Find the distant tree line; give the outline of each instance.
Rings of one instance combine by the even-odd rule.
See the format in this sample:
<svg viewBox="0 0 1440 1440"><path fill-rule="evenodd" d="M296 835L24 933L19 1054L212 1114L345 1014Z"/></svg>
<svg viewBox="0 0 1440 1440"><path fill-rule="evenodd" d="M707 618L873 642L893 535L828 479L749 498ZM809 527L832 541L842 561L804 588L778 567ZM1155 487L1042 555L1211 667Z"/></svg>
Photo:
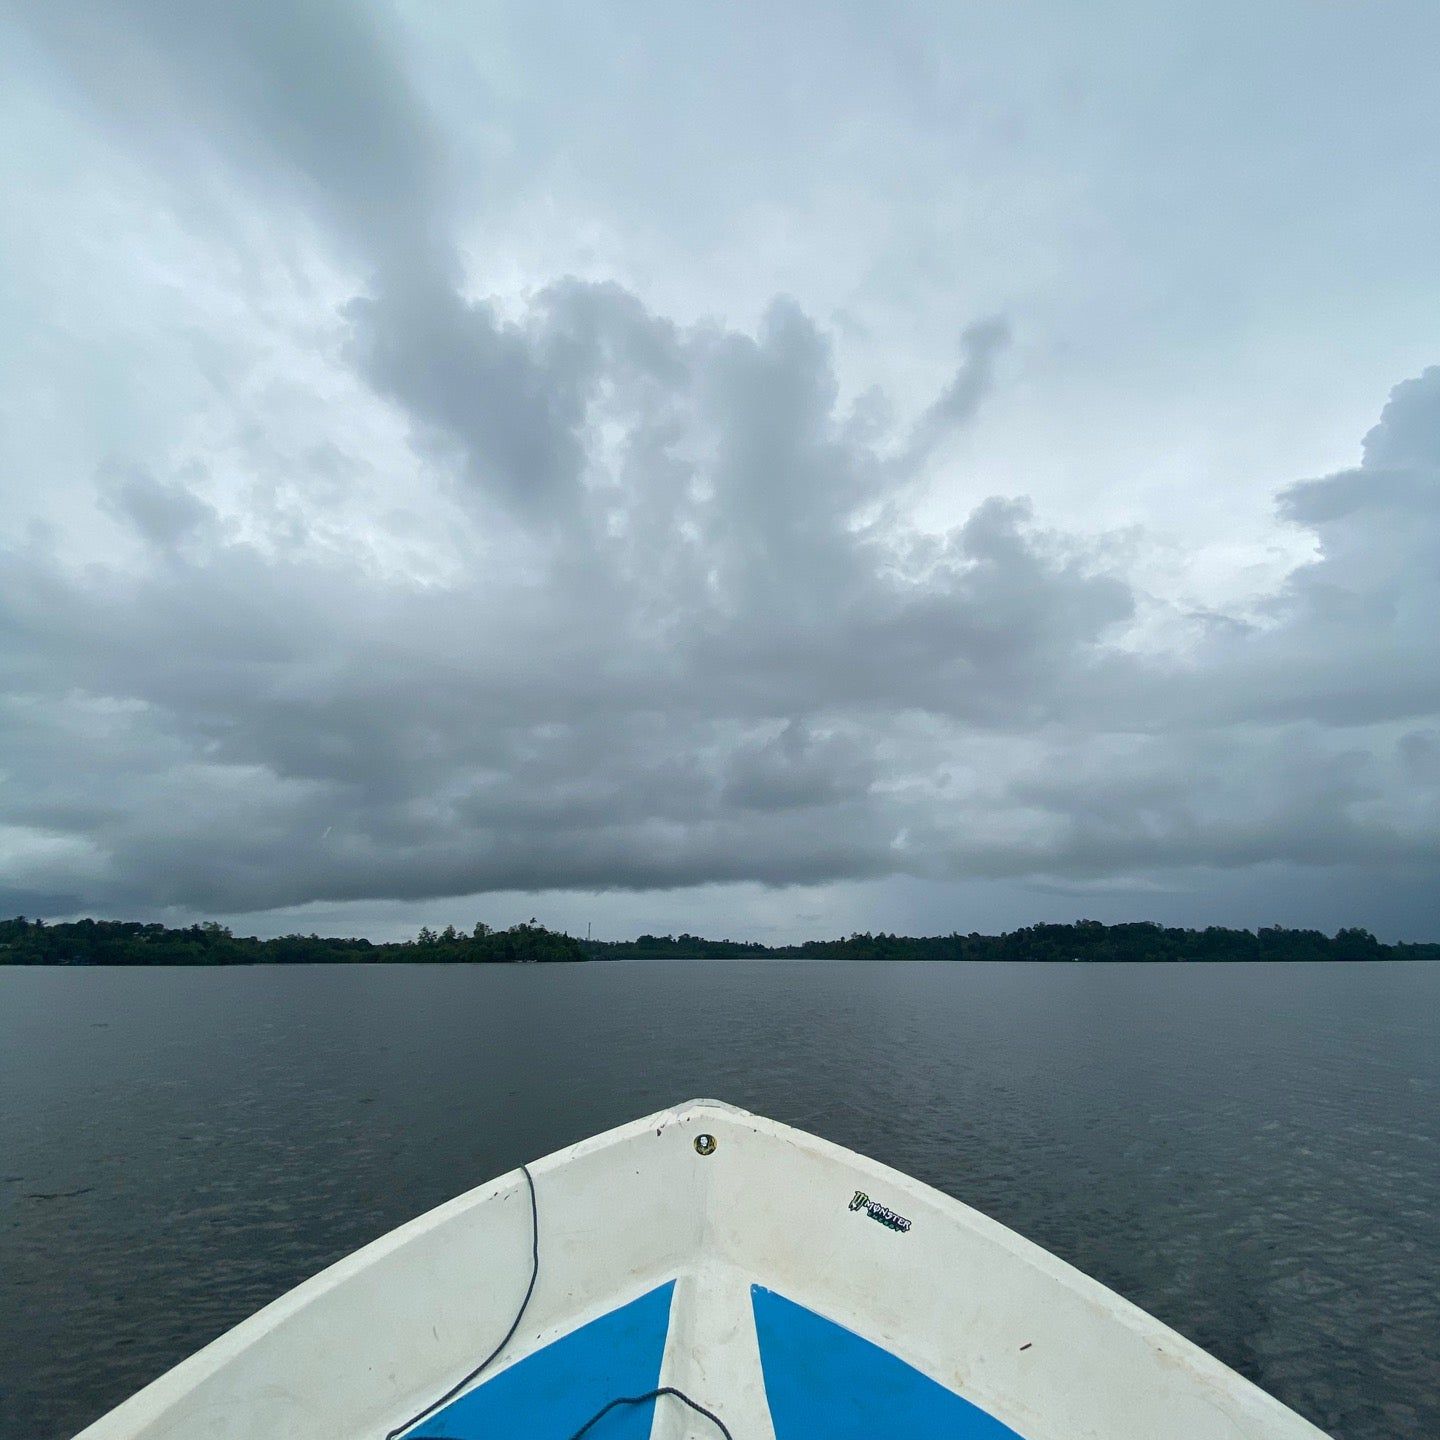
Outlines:
<svg viewBox="0 0 1440 1440"><path fill-rule="evenodd" d="M584 960L585 955L576 939L532 922L497 931L480 922L467 934L450 925L440 932L425 926L414 940L378 944L368 940L295 934L268 939L235 936L230 929L212 921L181 928L135 922L85 920L53 924L21 917L0 922L0 964L89 965L224 965L266 963L407 963L523 963Z"/></svg>
<svg viewBox="0 0 1440 1440"><path fill-rule="evenodd" d="M1345 928L1330 937L1319 931L1264 927L1256 931L1211 927L1201 930L1171 928L1148 922L1108 925L1093 921L1037 925L993 936L975 933L920 937L865 933L786 946L769 946L757 941L712 940L686 933L661 936L644 934L632 941L581 941L532 921L499 931L479 922L470 930L422 928L414 940L376 944L368 940L293 934L266 940L235 936L229 928L212 921L181 928L135 922L84 920L53 924L23 917L0 921L0 964L65 965L222 965L268 963L521 963L638 958L795 958L880 961L886 960L1088 962L1440 960L1440 944L1381 944L1367 929Z"/></svg>
<svg viewBox="0 0 1440 1440"><path fill-rule="evenodd" d="M581 944L588 954L597 959L628 958L711 958L762 957L800 952L769 947L758 941L711 940L689 934L657 936L646 933L631 941L586 941Z"/></svg>
<svg viewBox="0 0 1440 1440"><path fill-rule="evenodd" d="M1040 924L997 935L951 933L932 937L912 937L886 933L857 933L841 939L807 941L799 945L767 946L759 942L713 941L690 935L642 935L634 941L584 942L585 951L596 958L722 958L752 956L863 960L1086 962L1120 961L1149 962L1260 960L1321 961L1440 959L1440 944L1382 944L1367 929L1342 927L1332 938L1319 931L1264 926L1257 931L1213 926L1201 930L1164 927L1148 921L1110 925L1083 919L1073 924Z"/></svg>

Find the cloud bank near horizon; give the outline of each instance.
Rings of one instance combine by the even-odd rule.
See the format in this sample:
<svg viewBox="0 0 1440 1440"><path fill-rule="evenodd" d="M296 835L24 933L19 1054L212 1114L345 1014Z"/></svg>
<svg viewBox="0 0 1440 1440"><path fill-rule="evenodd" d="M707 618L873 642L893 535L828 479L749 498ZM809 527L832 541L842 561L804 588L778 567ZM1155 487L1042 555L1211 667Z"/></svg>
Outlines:
<svg viewBox="0 0 1440 1440"><path fill-rule="evenodd" d="M1279 876L1278 902L1338 885L1375 896L1370 924L1415 928L1440 871L1440 367L1396 383L1353 468L1284 485L1274 511L1311 554L1247 596L1203 606L1153 583L1166 543L1144 523L1095 531L1049 521L1021 484L972 496L952 525L922 524L916 507L1014 377L1015 318L982 312L957 329L952 370L921 400L846 385L835 321L782 295L753 326L667 314L629 284L568 274L509 295L476 292L449 149L391 31L348 5L215 11L141 1L47 12L28 35L35 72L118 167L107 207L120 228L64 253L47 283L77 285L41 363L48 392L80 396L96 366L122 365L78 405L73 436L29 469L22 422L7 485L46 491L44 511L0 538L0 907L31 913L248 913L296 906L533 891L657 891L706 885L840 887L886 881L1162 888L1203 872ZM126 292L106 302L73 267L85 252Z"/></svg>

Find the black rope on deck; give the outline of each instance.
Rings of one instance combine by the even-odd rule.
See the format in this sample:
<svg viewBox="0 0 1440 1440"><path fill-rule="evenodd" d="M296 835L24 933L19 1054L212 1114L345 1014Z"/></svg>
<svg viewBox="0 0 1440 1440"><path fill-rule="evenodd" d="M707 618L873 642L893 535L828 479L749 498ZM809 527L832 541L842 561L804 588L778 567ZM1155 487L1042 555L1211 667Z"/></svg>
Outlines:
<svg viewBox="0 0 1440 1440"><path fill-rule="evenodd" d="M676 1387L663 1386L636 1396L617 1397L610 1401L580 1427L568 1440L580 1440L611 1411L621 1406L635 1406L654 1401L664 1396L672 1396L680 1400L692 1410L712 1422L727 1440L733 1440L732 1434L718 1415L704 1407ZM455 1437L428 1435L417 1440L455 1440Z"/></svg>
<svg viewBox="0 0 1440 1440"><path fill-rule="evenodd" d="M533 1178L527 1166L521 1164L520 1169L528 1187L532 1222L532 1267L528 1286L516 1315L505 1336L483 1361L444 1394L426 1406L413 1417L387 1433L384 1440L393 1440L445 1405L482 1374L505 1348L515 1334L531 1300L538 1279L539 1257L538 1210Z"/></svg>
<svg viewBox="0 0 1440 1440"><path fill-rule="evenodd" d="M525 1295L506 1335L482 1362L447 1391L404 1423L386 1433L385 1440L395 1440L443 1407L480 1376L503 1351L515 1334L532 1298L538 1277L539 1261L538 1209L533 1178L527 1166L521 1164L520 1169L528 1186L532 1225L532 1268ZM727 1426L718 1416L676 1387L666 1385L639 1395L617 1397L611 1400L585 1422L568 1440L580 1440L610 1412L621 1406L634 1406L654 1401L665 1396L674 1397L716 1426L725 1440L735 1440ZM416 1440L458 1440L458 1437L428 1435Z"/></svg>
<svg viewBox="0 0 1440 1440"><path fill-rule="evenodd" d="M572 1435L568 1440L580 1440L610 1411L622 1405L630 1406L643 1404L665 1396L672 1396L680 1400L692 1410L712 1422L727 1440L733 1440L731 1433L719 1416L701 1405L676 1387L664 1386L634 1397L618 1397L612 1400L593 1416Z"/></svg>

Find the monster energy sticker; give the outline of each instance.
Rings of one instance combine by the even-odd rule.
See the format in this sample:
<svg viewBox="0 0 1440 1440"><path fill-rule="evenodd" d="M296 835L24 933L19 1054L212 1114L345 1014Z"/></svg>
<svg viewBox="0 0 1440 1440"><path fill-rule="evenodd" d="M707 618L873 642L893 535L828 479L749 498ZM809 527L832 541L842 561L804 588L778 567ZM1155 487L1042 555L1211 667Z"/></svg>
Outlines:
<svg viewBox="0 0 1440 1440"><path fill-rule="evenodd" d="M908 1232L911 1228L911 1221L899 1215L887 1207L872 1199L863 1191L856 1191L848 1207L852 1212L863 1210L873 1219L891 1229L901 1233Z"/></svg>

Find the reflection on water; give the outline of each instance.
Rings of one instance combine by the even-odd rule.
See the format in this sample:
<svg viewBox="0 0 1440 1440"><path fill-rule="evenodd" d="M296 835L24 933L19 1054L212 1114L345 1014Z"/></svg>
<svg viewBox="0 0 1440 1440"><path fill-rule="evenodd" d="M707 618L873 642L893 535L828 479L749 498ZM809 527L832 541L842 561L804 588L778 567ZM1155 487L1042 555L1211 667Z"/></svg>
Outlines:
<svg viewBox="0 0 1440 1440"><path fill-rule="evenodd" d="M397 1223L519 1162L686 1097L712 1095L818 1132L925 1179L1053 1250L1178 1329L1343 1440L1440 1434L1440 966L1025 967L781 962L633 962L556 968L306 967L293 969L0 971L0 1434L34 1440L63 1438L279 1292Z"/></svg>

